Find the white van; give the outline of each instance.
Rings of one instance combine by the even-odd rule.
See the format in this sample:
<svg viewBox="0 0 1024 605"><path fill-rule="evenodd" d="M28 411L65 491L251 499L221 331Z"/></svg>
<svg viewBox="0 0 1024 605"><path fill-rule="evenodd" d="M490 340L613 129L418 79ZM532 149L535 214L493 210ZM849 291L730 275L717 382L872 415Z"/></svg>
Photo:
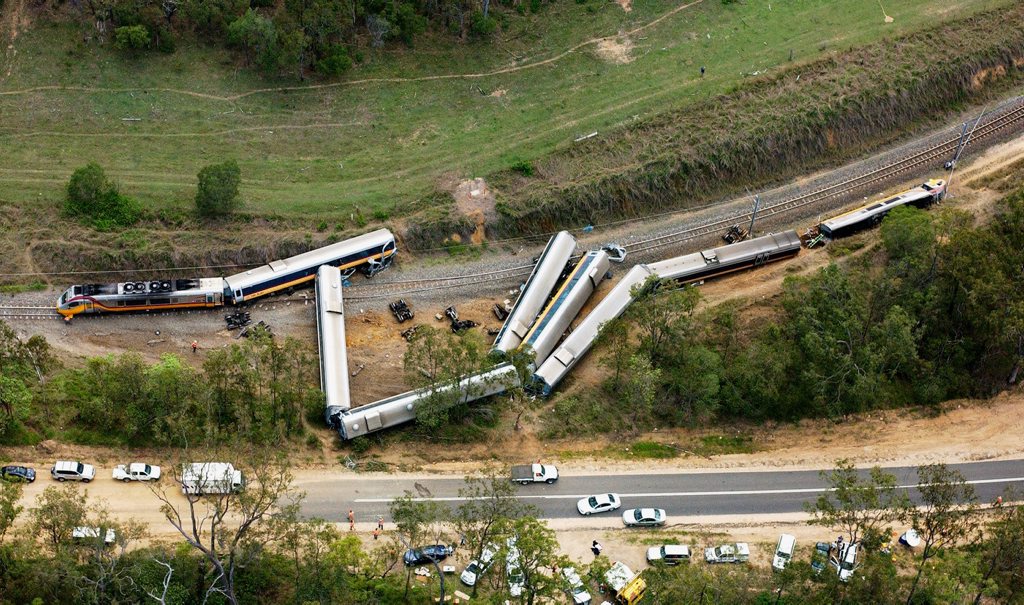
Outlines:
<svg viewBox="0 0 1024 605"><path fill-rule="evenodd" d="M780 538L773 557L772 564L773 569L777 571L783 571L791 560L795 549L795 536L788 534L782 534Z"/></svg>

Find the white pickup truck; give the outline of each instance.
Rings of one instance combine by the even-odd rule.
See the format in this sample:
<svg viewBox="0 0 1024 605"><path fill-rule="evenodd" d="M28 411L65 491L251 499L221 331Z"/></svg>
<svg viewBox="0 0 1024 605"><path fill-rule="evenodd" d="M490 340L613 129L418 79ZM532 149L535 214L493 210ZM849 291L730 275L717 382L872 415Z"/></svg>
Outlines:
<svg viewBox="0 0 1024 605"><path fill-rule="evenodd" d="M244 489L245 482L242 473L229 463L210 462L183 464L181 483L183 493L187 495L220 494L229 494L236 493Z"/></svg>
<svg viewBox="0 0 1024 605"><path fill-rule="evenodd" d="M536 463L528 465L517 465L511 467L511 480L524 485L541 482L551 484L557 481L558 477L558 472L555 466Z"/></svg>
<svg viewBox="0 0 1024 605"><path fill-rule="evenodd" d="M143 463L132 463L128 465L119 465L114 468L112 473L113 479L125 482L132 481L154 481L159 479L161 475L161 470L159 466L155 466Z"/></svg>

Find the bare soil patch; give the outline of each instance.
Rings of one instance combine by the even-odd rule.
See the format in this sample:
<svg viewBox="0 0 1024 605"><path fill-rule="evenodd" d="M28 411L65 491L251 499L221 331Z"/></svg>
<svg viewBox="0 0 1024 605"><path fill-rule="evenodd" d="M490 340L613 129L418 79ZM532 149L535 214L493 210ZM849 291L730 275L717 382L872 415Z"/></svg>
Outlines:
<svg viewBox="0 0 1024 605"><path fill-rule="evenodd" d="M627 35L613 38L606 38L599 41L595 47L595 51L598 57L610 63L617 64L626 64L633 61L631 54L634 46L632 41Z"/></svg>
<svg viewBox="0 0 1024 605"><path fill-rule="evenodd" d="M461 181L455 188L453 192L457 210L471 220L477 226L471 237L472 244L481 244L486 238L485 224L497 220L495 195L483 178L475 178Z"/></svg>

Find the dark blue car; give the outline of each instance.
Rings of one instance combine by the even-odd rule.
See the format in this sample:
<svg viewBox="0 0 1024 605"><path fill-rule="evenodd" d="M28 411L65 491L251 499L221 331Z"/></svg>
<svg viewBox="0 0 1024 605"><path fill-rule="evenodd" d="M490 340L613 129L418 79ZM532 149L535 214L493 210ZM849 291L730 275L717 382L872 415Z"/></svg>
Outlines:
<svg viewBox="0 0 1024 605"><path fill-rule="evenodd" d="M406 551L403 558L405 564L409 566L414 565L420 565L429 563L442 561L448 557L452 552L450 546L439 544L434 544Z"/></svg>
<svg viewBox="0 0 1024 605"><path fill-rule="evenodd" d="M27 467L10 465L0 468L0 478L7 481L14 482L25 482L30 483L34 482L36 475L35 470Z"/></svg>

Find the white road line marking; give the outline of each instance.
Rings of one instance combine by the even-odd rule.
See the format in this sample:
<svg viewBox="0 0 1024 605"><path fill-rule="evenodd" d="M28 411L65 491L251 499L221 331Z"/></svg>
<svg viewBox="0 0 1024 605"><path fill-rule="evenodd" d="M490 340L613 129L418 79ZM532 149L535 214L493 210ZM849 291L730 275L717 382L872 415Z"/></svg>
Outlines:
<svg viewBox="0 0 1024 605"><path fill-rule="evenodd" d="M835 490L832 488L818 487L820 488L804 488L724 491L681 492L619 493L620 498L694 497L721 496L742 496L817 493ZM594 494L572 494L548 495L539 494L535 495L519 495L516 499L527 500L533 499L544 500L582 499ZM1010 477L993 479L971 480L966 481L967 484L976 485L984 484L1024 482L1024 477ZM463 497L454 496L450 497L413 498L413 501L460 502L471 499ZM390 503L394 498L366 498L353 500L357 503ZM906 485L898 485L896 489L905 489L916 488L924 484L910 484Z"/></svg>

